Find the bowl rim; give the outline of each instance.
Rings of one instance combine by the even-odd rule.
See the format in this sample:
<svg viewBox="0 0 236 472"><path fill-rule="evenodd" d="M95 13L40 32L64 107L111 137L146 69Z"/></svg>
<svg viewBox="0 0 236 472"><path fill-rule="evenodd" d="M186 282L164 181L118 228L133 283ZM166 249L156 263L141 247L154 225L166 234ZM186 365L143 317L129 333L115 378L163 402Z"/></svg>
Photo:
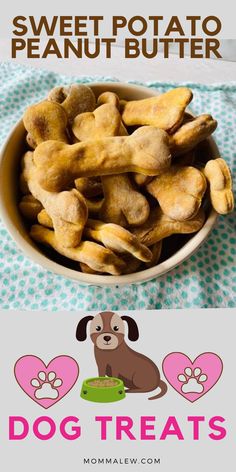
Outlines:
<svg viewBox="0 0 236 472"><path fill-rule="evenodd" d="M212 208L202 228L196 233L173 255L164 261L150 268L129 274L117 275L119 276L111 275L88 274L68 268L50 259L42 253L36 244L32 241L32 245L24 238L16 228L8 214L6 207L3 202L3 197L0 190L0 214L5 225L10 235L24 255L45 269L57 275L71 279L78 282L82 285L101 286L119 286L137 284L143 283L157 278L172 270L181 264L195 252L206 239L215 225L218 217L216 211ZM159 95L157 90L140 85L130 83L113 81L115 82L97 82L85 83L92 88L104 88L104 87L124 90L124 87L141 91L150 92L150 96ZM20 119L11 130L6 139L1 149L0 158L0 169L4 158L5 154L13 135L22 124L22 119ZM217 145L213 137L208 137L215 154L219 153ZM0 189L2 188L1 183L3 176L0 170Z"/></svg>

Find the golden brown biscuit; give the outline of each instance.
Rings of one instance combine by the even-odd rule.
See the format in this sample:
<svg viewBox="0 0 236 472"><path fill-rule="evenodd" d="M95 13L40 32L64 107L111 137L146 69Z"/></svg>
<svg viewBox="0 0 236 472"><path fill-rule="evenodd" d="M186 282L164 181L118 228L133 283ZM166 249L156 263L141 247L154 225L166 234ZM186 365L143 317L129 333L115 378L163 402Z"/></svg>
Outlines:
<svg viewBox="0 0 236 472"><path fill-rule="evenodd" d="M209 183L210 187L210 196L212 205L215 210L220 214L226 214L230 212L234 209L234 198L232 190L232 180L230 170L226 162L222 158L219 158L208 161L203 171Z"/></svg>
<svg viewBox="0 0 236 472"><path fill-rule="evenodd" d="M113 92L112 92L106 91L108 92L102 92L104 93L100 94L97 100L97 105L100 106L104 104L110 104L114 105L119 111L119 107L120 101L118 95Z"/></svg>
<svg viewBox="0 0 236 472"><path fill-rule="evenodd" d="M131 101L127 102L127 103L122 114L122 118L126 126L141 125L148 125L155 126L168 132L172 133L179 127L183 120L185 109L192 99L192 93L190 89L183 87L179 87L157 96L141 100Z"/></svg>
<svg viewBox="0 0 236 472"><path fill-rule="evenodd" d="M190 219L197 214L202 202L202 199L206 190L206 180L204 174L199 170L193 167L172 166L169 170L159 176L154 178L146 187L148 191L156 198L164 214L177 221L182 221Z"/></svg>
<svg viewBox="0 0 236 472"><path fill-rule="evenodd" d="M138 259L146 262L150 261L152 257L152 253L149 249L139 242L138 238L125 229L118 225L114 224L106 224L100 221L88 219L88 221L84 231L85 236L95 240L103 243L107 247L118 253L129 253Z"/></svg>
<svg viewBox="0 0 236 472"><path fill-rule="evenodd" d="M81 239L84 226L87 220L88 214L87 206L83 196L75 189L70 190L57 193L49 192L43 189L38 182L33 159L32 153L29 152L24 155L22 165L24 178L27 182L30 191L35 198L40 201L49 216L51 217L56 236L62 245L69 247L74 247L78 245Z"/></svg>
<svg viewBox="0 0 236 472"><path fill-rule="evenodd" d="M90 87L80 84L72 84L68 86L60 86L53 88L50 92L48 96L48 100L50 101L59 103L64 109L68 117L68 122L72 123L74 119L78 114L87 112L91 112L95 109L96 103L96 99L94 94Z"/></svg>
<svg viewBox="0 0 236 472"><path fill-rule="evenodd" d="M100 214L103 221L107 221L124 226L131 224L140 225L148 218L149 212L149 206L145 197L136 191L134 189L127 174L101 177L104 196L104 200ZM95 139L105 137L110 137L114 136L127 135L127 131L123 127L120 114L118 110L119 100L117 96L109 91L99 96L98 103L101 104L93 113L86 113L78 115L73 122L72 131L79 141L84 141L92 137Z"/></svg>
<svg viewBox="0 0 236 472"><path fill-rule="evenodd" d="M149 206L147 201L144 196L135 191L126 173L121 175L105 176L101 178L104 196L104 201L100 212L100 216L103 221L108 221L112 223L116 223L125 227L130 224L142 224L147 218L149 214ZM118 110L119 106L119 99L117 95L111 92L105 92L98 97L98 103L99 107L92 113L85 113L77 116L73 123L72 129L74 134L79 141L84 141L93 137L94 139L98 138L128 135L127 131L122 122L120 114ZM130 204L132 199L132 206Z"/></svg>
<svg viewBox="0 0 236 472"><path fill-rule="evenodd" d="M119 111L119 99L117 95L111 92L106 92L99 96L98 101L99 107L92 113L84 113L76 116L73 122L72 129L74 135L78 141L82 141L90 139L97 139L105 137L122 136L127 136L128 133L122 121Z"/></svg>
<svg viewBox="0 0 236 472"><path fill-rule="evenodd" d="M73 133L78 140L79 141L84 141L90 139L97 139L105 137L111 137L120 135L121 117L119 112L116 106L110 103L108 103L98 107L94 112L83 113L76 116L74 120L72 125L72 129Z"/></svg>
<svg viewBox="0 0 236 472"><path fill-rule="evenodd" d="M119 96L112 92L103 92L98 98L97 102L98 106L105 104L111 104L117 108L120 112L120 101ZM128 135L128 132L123 123L120 116L120 126L118 134L114 134L120 136L124 136Z"/></svg>
<svg viewBox="0 0 236 472"><path fill-rule="evenodd" d="M62 255L72 260L84 263L88 265L96 271L109 273L113 275L120 275L125 265L124 261L121 259L110 250L96 243L88 241L83 241L77 247L73 248L64 247L55 236L55 232L40 225L34 225L31 227L30 236L37 242L49 246Z"/></svg>
<svg viewBox="0 0 236 472"><path fill-rule="evenodd" d="M143 224L148 218L150 210L148 202L144 195L134 189L127 174L120 174L122 175L107 176L103 176L102 181L104 196L105 197L100 211L100 219L106 222L115 223L124 227L132 225L137 226Z"/></svg>
<svg viewBox="0 0 236 472"><path fill-rule="evenodd" d="M151 212L150 216L146 223L141 227L133 228L132 233L136 235L139 239L141 243L149 247L153 245L167 237L171 236L173 234L187 234L196 232L201 229L204 223L205 219L205 215L203 209L201 208L195 217L190 220L184 221L179 221L173 220L163 213L160 207Z"/></svg>
<svg viewBox="0 0 236 472"><path fill-rule="evenodd" d="M63 108L57 103L50 102L45 100L41 102L34 105L29 106L24 113L23 118L24 125L26 129L30 136L28 136L28 143L30 142L35 143L34 146L37 146L45 141L50 140L54 140L66 143L68 143L67 126L67 116Z"/></svg>
<svg viewBox="0 0 236 472"><path fill-rule="evenodd" d="M140 260L132 256L132 255L128 253L126 254L122 254L122 260L124 261L126 265L122 270L122 274L126 274L133 273L137 271L141 264ZM53 224L51 219L44 209L38 214L38 222L42 225L48 228L53 228ZM97 271L96 271L84 263L80 263L80 265L81 271L85 273L96 274L101 273ZM152 262L154 254L156 254L155 249L153 253L153 250L153 249L155 245L151 248L152 252ZM160 247L160 243L159 244L158 242L156 246ZM161 251L158 248L159 252Z"/></svg>
<svg viewBox="0 0 236 472"><path fill-rule="evenodd" d="M129 254L123 254L122 256L122 260L124 261L126 265L122 270L122 275L129 274L131 274L137 272L140 267L142 263L142 262ZM80 263L80 267L82 272L84 273L101 275L103 273L94 270L86 264L82 263Z"/></svg>
<svg viewBox="0 0 236 472"><path fill-rule="evenodd" d="M173 156L178 156L188 152L195 148L197 144L204 140L214 132L217 126L217 121L213 119L211 115L203 114L188 122L180 127L170 138L170 143L171 151Z"/></svg>
<svg viewBox="0 0 236 472"><path fill-rule="evenodd" d="M104 138L99 140L89 140L73 145L69 145L56 141L48 141L39 145L34 152L34 159L37 169L38 180L44 189L54 192L67 188L73 181L79 177L88 177L129 172L138 172L148 175L157 175L164 171L170 166L171 158L168 143L168 135L162 130L152 127L142 127L135 131L131 136L123 137Z"/></svg>

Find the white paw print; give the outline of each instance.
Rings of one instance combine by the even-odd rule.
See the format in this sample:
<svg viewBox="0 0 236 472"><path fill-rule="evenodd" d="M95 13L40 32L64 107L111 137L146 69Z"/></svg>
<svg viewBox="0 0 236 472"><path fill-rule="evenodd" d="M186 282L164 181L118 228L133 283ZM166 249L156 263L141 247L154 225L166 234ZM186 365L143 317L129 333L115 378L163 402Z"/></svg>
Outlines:
<svg viewBox="0 0 236 472"><path fill-rule="evenodd" d="M61 386L63 382L62 383L62 379L56 377L56 373L54 372L49 372L47 376L44 371L40 371L37 376L37 378L33 378L30 382L32 386L36 388L36 389L34 393L35 398L40 399L57 399L59 395L57 388Z"/></svg>
<svg viewBox="0 0 236 472"><path fill-rule="evenodd" d="M191 368L187 367L185 369L183 374L179 374L177 378L178 378L179 381L183 383L181 387L181 391L184 393L202 393L204 390L204 382L206 382L207 378L208 378L206 374L203 374L201 369L197 367L193 370Z"/></svg>

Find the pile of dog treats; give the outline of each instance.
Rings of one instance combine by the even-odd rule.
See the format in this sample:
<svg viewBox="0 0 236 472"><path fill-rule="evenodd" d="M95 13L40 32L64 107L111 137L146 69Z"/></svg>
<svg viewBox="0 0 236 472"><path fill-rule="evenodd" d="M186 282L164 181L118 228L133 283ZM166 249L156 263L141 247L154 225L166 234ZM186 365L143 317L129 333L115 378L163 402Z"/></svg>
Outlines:
<svg viewBox="0 0 236 472"><path fill-rule="evenodd" d="M116 94L108 91L95 98L93 91L86 85L73 84L68 87L57 87L51 90L46 100L26 108L23 120L27 134L26 139L29 150L23 155L20 182L22 196L19 206L21 212L30 223L30 237L39 244L48 246L61 255L78 263L78 270L88 273L102 273L116 275L131 273L156 265L161 255L163 239L177 233L195 233L204 225L205 217L202 201L205 194L209 195L212 206L220 215L232 211L234 205L230 172L225 161L221 158L209 160L203 164L204 159L196 160L196 150L198 145L216 130L217 122L208 114L192 117L185 109L192 99L191 89L183 87L173 89L161 95L135 101L120 100Z"/></svg>

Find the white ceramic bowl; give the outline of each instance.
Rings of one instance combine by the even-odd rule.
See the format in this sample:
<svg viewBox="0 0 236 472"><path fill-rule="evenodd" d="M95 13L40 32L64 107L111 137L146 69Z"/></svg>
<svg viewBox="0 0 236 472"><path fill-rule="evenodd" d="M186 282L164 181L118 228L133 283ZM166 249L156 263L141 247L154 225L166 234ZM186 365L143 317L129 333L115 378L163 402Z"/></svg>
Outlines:
<svg viewBox="0 0 236 472"><path fill-rule="evenodd" d="M25 131L22 120L12 130L4 146L1 154L0 169L0 209L3 220L10 234L24 254L38 264L52 272L78 281L79 283L103 286L131 284L143 282L157 277L164 274L180 264L192 255L208 236L216 221L217 215L214 209L210 211L203 227L195 234L179 249L170 257L153 267L131 274L118 276L86 274L64 266L59 263L52 260L46 255L41 250L31 239L29 236L22 217L18 210L19 190L19 183L20 159L24 150L25 142ZM146 98L157 94L155 90L135 85L120 83L95 83L89 85L97 96L101 93L108 90L117 93L120 98L130 100ZM210 150L210 157L213 158L220 154L213 139L209 138L208 142Z"/></svg>

